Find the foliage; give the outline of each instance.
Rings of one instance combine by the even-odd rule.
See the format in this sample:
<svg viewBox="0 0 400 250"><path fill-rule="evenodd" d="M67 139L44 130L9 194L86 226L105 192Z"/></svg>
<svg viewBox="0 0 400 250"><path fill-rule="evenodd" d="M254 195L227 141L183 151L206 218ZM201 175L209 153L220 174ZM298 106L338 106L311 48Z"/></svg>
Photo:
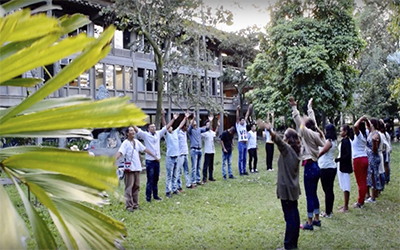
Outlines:
<svg viewBox="0 0 400 250"><path fill-rule="evenodd" d="M199 92L200 90L201 73L205 75L203 79L207 79L207 71L210 67L210 62L214 62L214 57L208 55L206 47L206 39L213 39L215 30L210 27L222 22L231 23L232 17L232 13L220 7L214 12L209 6L204 10L203 2L199 0L152 0L148 1L140 0L116 0L112 6L103 10L103 13L109 18L111 22L115 23L121 28L128 28L140 35L144 36L145 45L149 46L143 50L154 53L154 61L156 65L157 102L156 125L159 126L160 122L163 90L166 82L164 75L164 71L171 75L181 68L193 69L187 72L194 75L192 81L189 86ZM174 79L169 82L171 93L170 98L174 98L178 104L183 94L187 102L196 102L188 104L197 106L204 105L208 108L219 104L215 103L204 102L200 95L191 95L191 91L178 92L180 88L179 82ZM198 19L203 21L202 27L196 22ZM197 86L191 86L193 83L197 83Z"/></svg>
<svg viewBox="0 0 400 250"><path fill-rule="evenodd" d="M399 64L389 60L391 54L396 51L396 39L389 33L388 29L391 23L389 6L389 1L371 1L366 1L363 7L356 15L356 19L357 23L360 28L360 33L366 42L366 47L360 54L358 59L354 63L359 72L357 81L356 98L354 105L350 107L349 112L358 117L365 114L377 117L392 117L398 115L397 112L399 103L391 95L390 86L393 86L394 80L400 76ZM371 24L371 19L376 20Z"/></svg>
<svg viewBox="0 0 400 250"><path fill-rule="evenodd" d="M258 88L255 92L268 86L273 89L268 92L280 92L275 96L280 96L282 101L286 101L289 94L299 98L299 107L305 109L307 100L313 96L317 117L333 118L344 106L351 104L355 85L356 70L348 63L350 59L355 58L364 46L364 42L359 35L352 16L353 6L353 1L333 1L311 0L302 5L301 1L280 0L271 9L271 20L268 30L268 35L263 44L264 51L256 57L254 64L247 68L247 72L254 86ZM281 110L280 103L271 104L259 103L270 110ZM287 113L288 105L282 110Z"/></svg>
<svg viewBox="0 0 400 250"><path fill-rule="evenodd" d="M39 90L29 96L16 106L0 110L0 137L13 137L17 138L34 137L90 137L90 129L94 127L119 127L135 124L141 125L146 115L132 104L127 104L128 98L112 98L95 102L83 96L52 99L43 99L90 68L108 54L115 29L110 27L97 39L81 34L77 36L64 38L66 34L90 22L85 16L78 14L56 18L49 17L44 14L31 14L43 10L52 9L50 5L36 10L19 9L41 1L37 0L18 0L5 3L0 9L0 44L1 48L0 59L1 76L0 86L34 86L43 79L31 78L22 79L16 78L28 70L53 63L71 54L76 54L75 59L66 67L42 85ZM119 182L115 176L114 159L107 157L91 157L85 152L73 152L68 150L49 147L27 146L16 146L0 150L0 160L1 168L13 181L21 199L25 210L24 215L28 217L35 241L38 249L57 249L58 247L45 219L31 204L19 183L25 184L48 211L55 226L68 249L113 248L115 240L127 232L123 224L82 203L94 205L106 204L106 200L100 195L103 190L111 190ZM2 184L0 190L1 209L0 218L0 240L2 249L21 249L26 247L26 239L30 236L24 221L10 200Z"/></svg>

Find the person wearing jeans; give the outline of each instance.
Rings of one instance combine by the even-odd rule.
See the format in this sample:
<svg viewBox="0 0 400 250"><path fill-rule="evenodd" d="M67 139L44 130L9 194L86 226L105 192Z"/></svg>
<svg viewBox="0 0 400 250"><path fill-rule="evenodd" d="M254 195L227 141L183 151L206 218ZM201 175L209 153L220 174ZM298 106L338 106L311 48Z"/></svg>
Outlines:
<svg viewBox="0 0 400 250"><path fill-rule="evenodd" d="M191 185L190 174L189 176L188 156L188 152L187 135L186 131L187 129L186 122L180 131L178 136L179 138L179 147L180 155L178 161L178 178L177 182L178 186L178 190L182 191L182 182L181 178L182 172L183 172L185 179L185 185L187 188L191 188L195 187Z"/></svg>
<svg viewBox="0 0 400 250"><path fill-rule="evenodd" d="M236 117L236 130L238 137L238 164L239 174L242 175L249 175L246 171L247 146L248 137L247 132L247 124L246 122L250 114L250 110L253 104L249 104L245 117L240 117L240 106L237 106Z"/></svg>
<svg viewBox="0 0 400 250"><path fill-rule="evenodd" d="M277 187L277 198L281 200L282 209L283 211L286 224L284 243L284 249L298 249L298 243L300 223L300 218L298 208L298 199L300 194L299 175L299 166L300 161L299 157L300 153L301 145L300 139L296 131L290 128L285 131L284 140L273 132L271 124L262 122L259 122L260 128L265 128L270 134L273 140L277 145L280 155L278 160Z"/></svg>
<svg viewBox="0 0 400 250"><path fill-rule="evenodd" d="M232 127L225 131L220 135L220 140L222 152L222 175L224 180L228 179L227 178L225 167L226 163L227 163L228 172L228 176L231 180L235 178L232 173L232 166L231 168L232 160L233 139L233 136L235 132L235 129L232 125Z"/></svg>
<svg viewBox="0 0 400 250"><path fill-rule="evenodd" d="M161 158L160 147L160 141L162 136L166 133L168 128L173 124L174 120L173 118L169 123L160 130L156 130L155 124L149 124L147 133L141 130L141 129L135 126L133 128L137 134L138 138L143 140L146 147L154 155L151 155L148 153L145 154L146 164L146 173L147 177L146 192L146 201L151 203L151 195L156 200L162 200L162 198L158 196L158 183L160 171L160 167L159 162ZM163 109L162 114L164 118L165 112Z"/></svg>
<svg viewBox="0 0 400 250"><path fill-rule="evenodd" d="M325 139L323 134L316 124L314 112L312 108L312 97L308 103L308 118L300 118L299 112L297 108L297 101L292 97L289 98L289 103L292 108L292 117L296 124L302 143L303 147L301 155L304 164L304 185L306 194L307 208L307 222L301 226L306 230L313 230L313 226L321 226L321 222L319 218L319 200L317 194L318 183L320 176L320 170L317 162L319 151L319 147L323 147Z"/></svg>
<svg viewBox="0 0 400 250"><path fill-rule="evenodd" d="M178 188L177 181L179 165L178 166L179 148L179 133L181 129L186 122L189 113L186 113L185 117L182 120L179 126L174 131L171 125L168 129L168 132L164 135L167 148L165 166L166 164L166 196L171 199L171 192L178 195ZM174 121L179 118L179 114L177 113L172 115ZM163 124L165 124L165 120L166 119L162 118Z"/></svg>
<svg viewBox="0 0 400 250"><path fill-rule="evenodd" d="M318 164L321 170L321 182L323 190L325 194L325 212L321 213L321 217L331 218L332 214L334 201L335 197L334 192L334 182L336 175L337 171L335 162L336 146L337 137L336 132L335 126L331 124L325 125L325 135L326 141L324 147L320 150L318 158Z"/></svg>
<svg viewBox="0 0 400 250"><path fill-rule="evenodd" d="M192 178L191 180L192 184L202 185L200 172L201 164L200 166L202 153L201 146L202 148L201 138L201 134L204 133L210 129L206 126L207 127L198 128L197 125L196 118L196 114L194 111L193 116L193 118L190 123L189 126L188 131L190 142L190 150L192 169ZM211 116L210 115L209 120L210 118L212 122Z"/></svg>

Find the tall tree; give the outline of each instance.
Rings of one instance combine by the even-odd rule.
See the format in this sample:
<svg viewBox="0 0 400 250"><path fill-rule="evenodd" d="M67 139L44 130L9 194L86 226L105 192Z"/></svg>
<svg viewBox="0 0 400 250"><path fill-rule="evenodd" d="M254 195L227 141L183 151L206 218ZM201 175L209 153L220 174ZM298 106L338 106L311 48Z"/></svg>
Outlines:
<svg viewBox="0 0 400 250"><path fill-rule="evenodd" d="M112 7L104 11L117 19L115 20L123 25L129 24L129 27L137 33L144 36L145 43L148 44L151 51L154 55L154 60L156 67L156 82L157 100L156 125L159 126L161 116L163 88L165 82L164 77L165 64L169 59L171 55L171 49L177 46L176 42L178 37L189 34L189 30L193 28L193 24L196 29L200 27L196 22L208 17L205 23L215 25L221 22L230 22L232 18L232 13L221 8L217 9L216 13L213 14L210 7L204 11L202 0L116 0ZM205 54L201 48L205 46L205 39L203 35L202 37L194 37L195 43L199 42L199 38L202 38L203 43L197 44L193 52L195 57L206 60Z"/></svg>
<svg viewBox="0 0 400 250"><path fill-rule="evenodd" d="M248 74L254 85L262 89L269 87L271 92L282 101L286 100L289 95L293 95L299 98L299 106L305 108L307 99L313 97L318 116L333 118L340 109L352 102L352 95L355 85L356 70L348 63L351 58L355 58L362 48L364 43L359 34L352 15L353 9L353 1L335 0L328 1L318 0L308 0L303 4L297 0L279 0L271 9L271 21L268 27L268 35L262 47L264 51L256 57L254 64L248 68ZM287 104L283 111L279 101L275 103L266 103L268 109L286 112ZM261 91L255 88L254 92Z"/></svg>
<svg viewBox="0 0 400 250"><path fill-rule="evenodd" d="M364 4L356 14L356 20L363 38L366 42L365 49L361 52L359 57L355 62L355 67L359 70L357 82L356 99L353 106L348 111L358 117L364 114L380 117L396 115L398 104L395 99L391 97L390 87L399 75L399 64L390 60L390 55L396 51L396 38L390 34L389 30L391 23L390 13L389 4L390 0L365 0Z"/></svg>

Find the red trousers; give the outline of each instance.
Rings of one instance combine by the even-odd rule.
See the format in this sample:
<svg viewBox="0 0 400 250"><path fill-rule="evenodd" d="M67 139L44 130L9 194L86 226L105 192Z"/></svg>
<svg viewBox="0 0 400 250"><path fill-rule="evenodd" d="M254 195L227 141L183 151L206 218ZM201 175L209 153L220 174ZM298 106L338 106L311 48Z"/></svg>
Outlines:
<svg viewBox="0 0 400 250"><path fill-rule="evenodd" d="M368 159L365 155L365 157L361 157L353 159L353 164L354 172L358 187L358 193L359 193L357 202L361 205L365 204L364 203L364 201L367 191L367 183L368 163Z"/></svg>

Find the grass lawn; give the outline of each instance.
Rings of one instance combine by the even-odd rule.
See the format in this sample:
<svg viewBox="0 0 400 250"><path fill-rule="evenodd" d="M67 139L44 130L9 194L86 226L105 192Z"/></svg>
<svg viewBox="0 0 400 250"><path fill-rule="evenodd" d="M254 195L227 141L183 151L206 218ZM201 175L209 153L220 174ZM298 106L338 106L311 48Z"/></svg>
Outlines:
<svg viewBox="0 0 400 250"><path fill-rule="evenodd" d="M216 153L214 162L216 182L208 183L193 190L184 189L184 192L169 199L165 197L165 164L161 162L161 172L159 184L159 194L165 200L146 203L145 196L146 174L141 174L140 209L132 213L125 211L124 204L111 197L111 204L98 209L116 219L123 220L128 231L128 236L123 245L128 249L274 249L283 246L283 242L285 227L280 201L276 198L276 170L272 172L266 172L264 144L260 140L258 155L259 159L258 166L259 173L242 177L238 175L237 158L237 148L233 154L233 173L237 178L233 180L223 181L221 171L221 149L216 143ZM367 204L361 209L352 209L346 214L335 213L331 219L322 218L322 228L314 227L314 231L300 231L299 244L299 249L400 249L400 143L393 143L391 181L379 198L376 204ZM299 200L299 210L302 223L306 221L306 203L301 169L300 185L302 193ZM343 204L343 192L339 189L336 177L335 184L335 209ZM357 200L357 184L352 173L352 188L350 196L350 205ZM324 195L320 184L318 190L322 212L325 208ZM275 146L274 169L279 152ZM22 203L14 199L18 208L22 212ZM14 193L13 187L7 187L9 193ZM123 192L122 182L118 191Z"/></svg>

